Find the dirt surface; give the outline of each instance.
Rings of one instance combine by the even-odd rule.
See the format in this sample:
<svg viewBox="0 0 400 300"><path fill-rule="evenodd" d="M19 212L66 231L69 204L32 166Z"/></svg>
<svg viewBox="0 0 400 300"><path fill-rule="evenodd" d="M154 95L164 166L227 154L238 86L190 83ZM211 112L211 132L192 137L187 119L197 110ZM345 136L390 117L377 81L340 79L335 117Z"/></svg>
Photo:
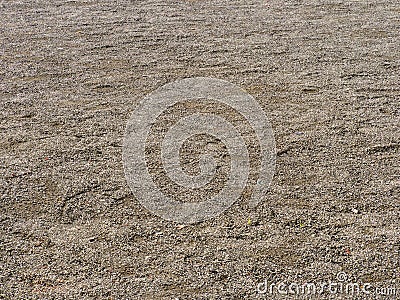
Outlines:
<svg viewBox="0 0 400 300"><path fill-rule="evenodd" d="M257 288L265 279L270 283L298 283L337 280L338 272L346 272L348 282L370 283L374 287L397 287L397 300L400 296L400 197L400 124L400 5L397 0L321 1L270 0L262 1L14 1L0 1L0 121L1 196L0 209L0 299L234 299L279 298L278 294L259 294ZM195 225L185 226L165 221L142 207L126 184L122 164L122 143L126 123L135 106L145 95L168 82L194 76L221 78L238 85L256 98L274 128L277 150L276 170L270 191L256 209L248 209L241 200L219 217ZM345 293L333 295L324 292L318 299L348 297ZM349 298L365 299L361 294ZM395 295L381 297L396 299Z"/></svg>

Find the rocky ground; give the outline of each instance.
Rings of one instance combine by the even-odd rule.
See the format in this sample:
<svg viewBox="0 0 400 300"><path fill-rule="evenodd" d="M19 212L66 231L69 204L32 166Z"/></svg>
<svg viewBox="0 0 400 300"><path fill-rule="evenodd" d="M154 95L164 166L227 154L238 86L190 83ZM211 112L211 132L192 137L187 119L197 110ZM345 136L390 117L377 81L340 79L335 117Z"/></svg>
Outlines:
<svg viewBox="0 0 400 300"><path fill-rule="evenodd" d="M0 299L253 299L280 296L257 293L257 286L266 279L270 283L295 283L336 281L338 272L346 272L348 282L370 283L374 288L385 287L397 288L397 300L400 294L400 236L399 232L400 130L400 3L395 0L340 0L180 1L82 1L14 1L0 1L0 135L1 184L0 217ZM126 184L122 162L122 144L126 123L135 106L145 95L168 82L194 76L221 78L242 87L260 103L274 129L277 149L276 171L269 193L256 209L248 209L241 200L219 217L195 225L185 226L163 220L141 206ZM340 298L364 299L364 295L324 294L317 299ZM383 295L382 299L396 299L396 295Z"/></svg>

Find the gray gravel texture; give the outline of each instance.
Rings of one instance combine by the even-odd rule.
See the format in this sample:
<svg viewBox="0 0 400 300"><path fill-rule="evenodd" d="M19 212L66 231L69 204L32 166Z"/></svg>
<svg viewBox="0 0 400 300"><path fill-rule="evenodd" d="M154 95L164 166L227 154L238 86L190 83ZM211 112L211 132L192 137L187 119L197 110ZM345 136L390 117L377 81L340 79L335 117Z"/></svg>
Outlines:
<svg viewBox="0 0 400 300"><path fill-rule="evenodd" d="M400 281L399 187L400 183L400 83L400 3L396 0L348 0L179 1L4 1L0 2L0 122L1 195L0 210L0 299L265 299L257 291L257 285L262 281L297 283L335 280L337 272L346 272L350 282L369 282L375 287L397 287L399 295L381 298L399 299ZM122 164L122 143L126 122L135 106L146 94L171 81L196 76L220 78L238 85L255 97L265 111L274 129L277 148L277 167L270 191L259 206L251 210L240 200L221 216L195 225L185 226L165 221L142 207L126 184ZM349 297L324 293L316 299ZM353 295L350 299L366 299L361 295ZM266 295L277 300L278 295Z"/></svg>

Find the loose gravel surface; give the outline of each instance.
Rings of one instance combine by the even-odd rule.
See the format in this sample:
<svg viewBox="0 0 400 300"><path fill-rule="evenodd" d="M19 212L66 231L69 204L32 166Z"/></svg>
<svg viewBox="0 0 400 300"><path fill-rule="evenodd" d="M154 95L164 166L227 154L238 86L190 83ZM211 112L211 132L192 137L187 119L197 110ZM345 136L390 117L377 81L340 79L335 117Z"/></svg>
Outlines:
<svg viewBox="0 0 400 300"><path fill-rule="evenodd" d="M0 1L0 168L0 299L248 299L279 298L278 292L262 294L262 282L296 284L336 281L338 272L345 272L348 279L342 282L371 283L373 293L383 292L374 288L397 288L397 295L387 295L381 298L400 298L400 162L400 3L396 0L323 0L135 1L70 1ZM198 76L219 78L236 84L255 97L262 107L274 129L277 151L276 172L269 192L257 208L249 209L241 199L222 215L202 223L185 226L163 220L141 206L126 184L122 162L122 144L126 122L137 104L145 95L168 82ZM363 295L330 294L326 292L317 299L340 298L365 299Z"/></svg>

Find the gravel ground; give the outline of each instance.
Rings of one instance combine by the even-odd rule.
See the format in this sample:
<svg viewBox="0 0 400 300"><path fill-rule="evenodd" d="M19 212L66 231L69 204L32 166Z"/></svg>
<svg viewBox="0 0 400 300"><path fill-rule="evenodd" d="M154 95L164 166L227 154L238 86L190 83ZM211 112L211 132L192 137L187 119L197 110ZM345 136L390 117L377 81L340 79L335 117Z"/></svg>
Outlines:
<svg viewBox="0 0 400 300"><path fill-rule="evenodd" d="M348 282L368 282L374 287L397 287L397 294L381 298L400 299L400 196L400 124L400 3L396 0L340 0L187 1L33 1L4 1L0 2L0 113L1 129L0 152L1 167L0 238L0 299L253 299L280 296L259 294L256 286L264 281L294 283L334 281L338 272L346 272ZM194 76L214 77L234 83L253 95L263 108L274 129L277 149L276 172L269 192L256 209L250 209L240 200L221 216L189 227L165 221L142 207L126 184L122 164L122 143L126 123L135 106L146 94L171 81ZM361 295L325 294L315 296L319 299L338 298L366 299Z"/></svg>

